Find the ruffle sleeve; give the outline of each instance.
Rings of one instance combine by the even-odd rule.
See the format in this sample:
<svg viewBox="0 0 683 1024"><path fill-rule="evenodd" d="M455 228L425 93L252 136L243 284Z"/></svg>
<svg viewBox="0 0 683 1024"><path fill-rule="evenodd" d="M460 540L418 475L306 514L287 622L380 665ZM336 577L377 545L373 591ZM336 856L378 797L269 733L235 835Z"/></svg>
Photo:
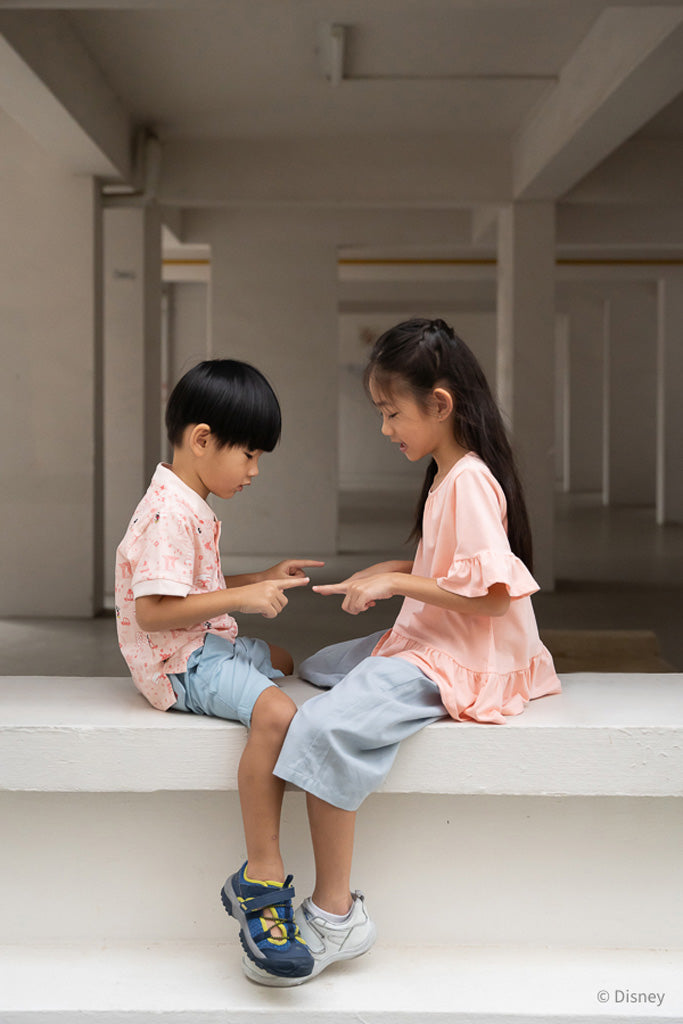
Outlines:
<svg viewBox="0 0 683 1024"><path fill-rule="evenodd" d="M539 590L539 586L523 562L511 551L507 534L507 507L502 489L491 473L480 461L463 466L462 471L456 474L444 511L453 521L455 526L449 563L440 562L441 573L434 574L438 585L445 590L469 598L484 597L491 586L500 582L506 586L511 598L527 597Z"/></svg>
<svg viewBox="0 0 683 1024"><path fill-rule="evenodd" d="M454 559L447 575L437 578L437 583L441 588L458 595L470 598L485 596L492 585L499 583L505 584L511 598L527 597L539 590L539 586L522 561L510 551L482 550L473 556Z"/></svg>

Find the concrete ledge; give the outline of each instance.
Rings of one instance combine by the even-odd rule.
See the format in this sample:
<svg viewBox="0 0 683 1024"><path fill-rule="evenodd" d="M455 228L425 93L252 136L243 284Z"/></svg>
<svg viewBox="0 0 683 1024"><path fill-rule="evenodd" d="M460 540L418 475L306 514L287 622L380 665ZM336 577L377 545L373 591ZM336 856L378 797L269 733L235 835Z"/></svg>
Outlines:
<svg viewBox="0 0 683 1024"><path fill-rule="evenodd" d="M362 1021L366 1024L420 1024L432 1018L452 1024L581 1024L678 1022L683 1018L683 952L581 950L552 950L532 948L436 948L426 957L416 949L377 946L362 959L333 966L320 978L294 989L266 989L250 983L242 976L238 944L178 944L171 945L51 947L0 947L0 1020L5 1024L46 1024L52 1022L107 1024L124 1022L190 1024L239 1024L255 1020L289 1024L341 1024Z"/></svg>
<svg viewBox="0 0 683 1024"><path fill-rule="evenodd" d="M501 726L446 721L434 724L404 743L392 771L383 788L383 792L500 795L559 795L679 796L683 794L683 674L610 674L576 673L563 677L564 693L532 702L524 713ZM19 791L74 792L153 792L162 790L219 791L236 789L236 771L246 734L242 726L221 720L155 711L125 678L41 677L1 677L0 682L0 789ZM286 680L285 687L299 704L318 691L297 679Z"/></svg>

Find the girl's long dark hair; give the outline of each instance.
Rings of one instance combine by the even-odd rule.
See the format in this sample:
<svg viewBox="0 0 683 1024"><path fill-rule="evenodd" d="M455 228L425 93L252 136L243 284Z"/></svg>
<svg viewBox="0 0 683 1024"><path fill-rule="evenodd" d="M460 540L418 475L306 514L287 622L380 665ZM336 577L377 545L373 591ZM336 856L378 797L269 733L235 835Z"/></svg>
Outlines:
<svg viewBox="0 0 683 1024"><path fill-rule="evenodd" d="M456 442L466 450L476 453L490 469L502 488L507 502L508 536L512 550L533 573L533 557L531 533L525 501L514 457L502 417L479 363L469 348L443 320L410 319L385 332L375 343L365 373L366 389L371 381L380 389L391 393L397 386L406 388L424 408L434 388L443 386L451 393L454 403L453 429ZM425 503L437 471L436 462L432 459L427 469L416 511L416 518L411 538L419 539L422 535L422 520Z"/></svg>

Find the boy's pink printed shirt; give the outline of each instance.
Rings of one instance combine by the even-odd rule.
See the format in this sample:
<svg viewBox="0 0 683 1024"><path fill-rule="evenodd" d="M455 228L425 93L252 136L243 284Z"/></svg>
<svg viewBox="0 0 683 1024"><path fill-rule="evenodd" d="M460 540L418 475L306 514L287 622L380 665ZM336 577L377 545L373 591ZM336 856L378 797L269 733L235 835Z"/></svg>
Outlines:
<svg viewBox="0 0 683 1024"><path fill-rule="evenodd" d="M165 464L159 464L147 491L137 507L117 552L115 576L116 621L120 647L137 688L155 708L165 711L177 701L167 673L184 672L191 653L202 645L208 631L234 641L239 630L231 615L225 614L186 629L146 633L139 628L135 615L135 598L151 595L170 595L182 597L226 588L219 555L220 523L209 505Z"/></svg>

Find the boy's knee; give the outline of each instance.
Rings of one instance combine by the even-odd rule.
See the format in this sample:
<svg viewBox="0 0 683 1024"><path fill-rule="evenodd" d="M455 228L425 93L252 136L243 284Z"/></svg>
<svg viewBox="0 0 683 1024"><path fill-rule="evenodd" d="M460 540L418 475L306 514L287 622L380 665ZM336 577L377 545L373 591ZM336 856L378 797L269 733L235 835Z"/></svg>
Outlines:
<svg viewBox="0 0 683 1024"><path fill-rule="evenodd" d="M283 739L297 710L296 705L290 697L276 686L272 686L265 689L256 702L252 713L251 724L251 729L263 733L267 733L276 738Z"/></svg>

